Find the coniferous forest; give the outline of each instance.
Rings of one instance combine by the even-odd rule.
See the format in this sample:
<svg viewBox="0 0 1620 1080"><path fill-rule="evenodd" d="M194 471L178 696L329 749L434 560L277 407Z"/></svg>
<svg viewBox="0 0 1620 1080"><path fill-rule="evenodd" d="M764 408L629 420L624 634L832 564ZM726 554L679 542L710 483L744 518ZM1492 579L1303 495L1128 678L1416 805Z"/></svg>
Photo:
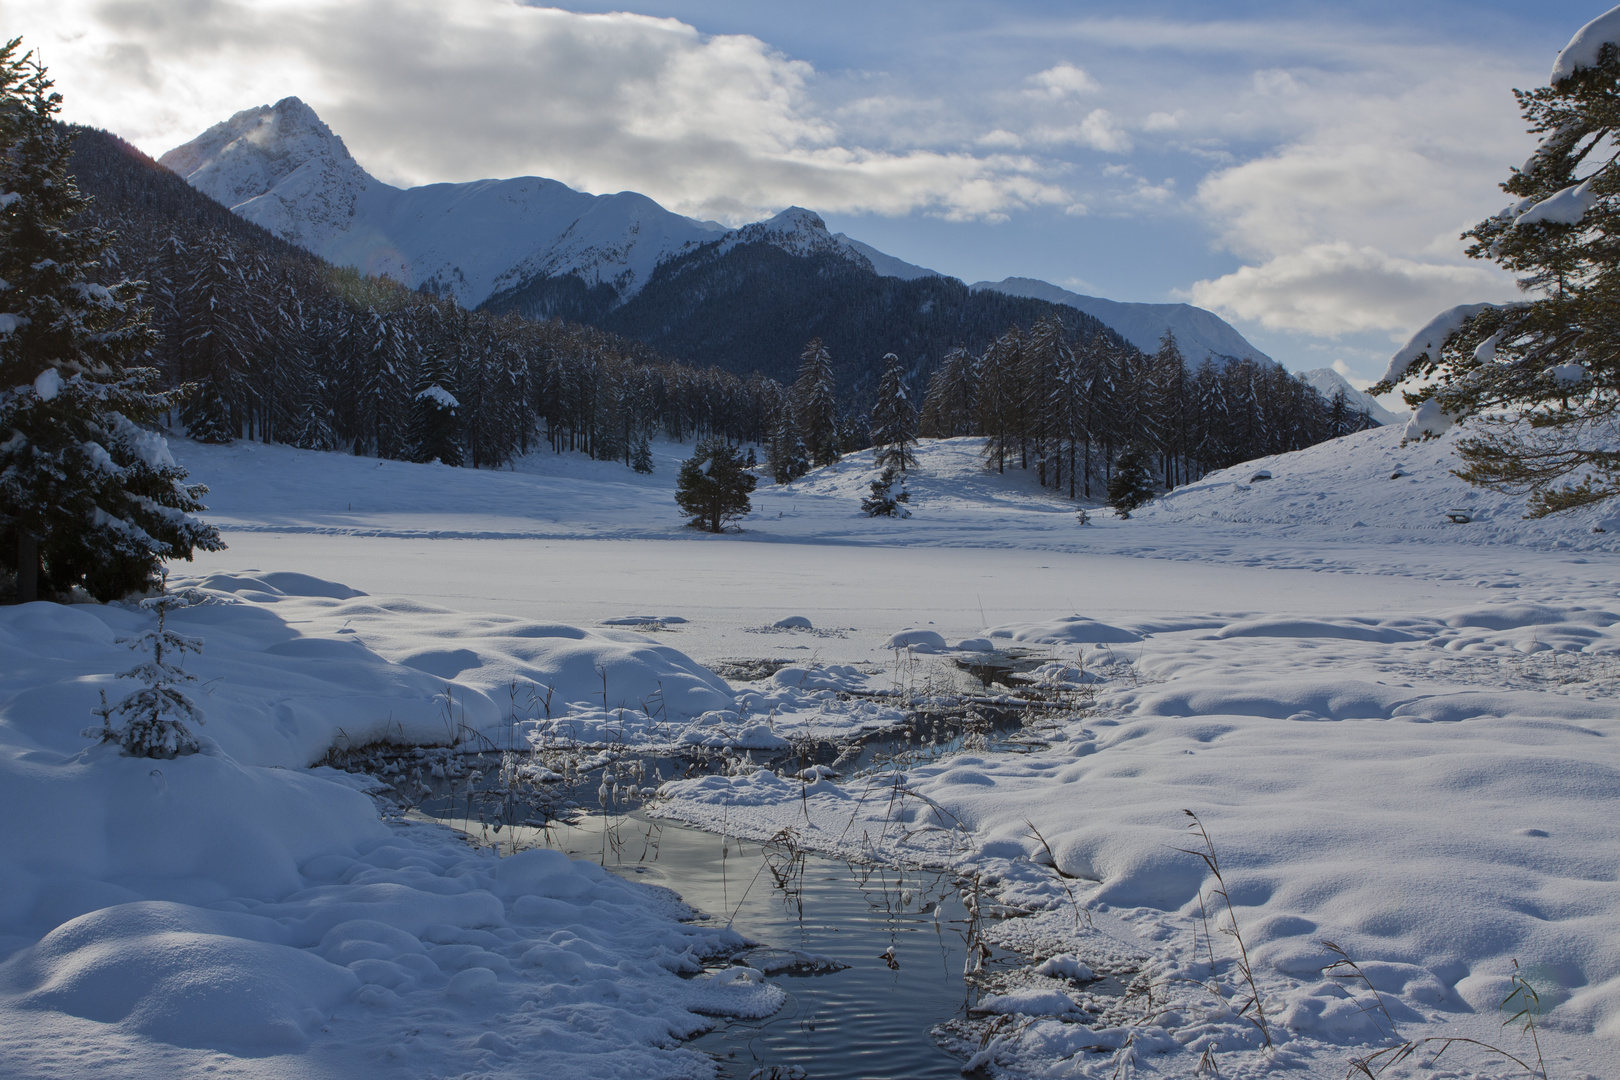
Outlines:
<svg viewBox="0 0 1620 1080"><path fill-rule="evenodd" d="M1071 497L1100 497L1119 455L1132 447L1150 455L1166 488L1248 458L1306 446L1372 424L1340 399L1330 402L1276 365L1240 359L1189 367L1171 339L1150 357L1089 316L1045 302L968 293L947 278L907 283L840 266L833 297L798 296L814 287L817 267L780 267L786 253L736 249L720 268L752 273L766 293L795 306L755 339L759 361L750 372L696 362L706 338L730 358L728 331L699 324L721 319L747 290L744 273L717 307L713 289L699 290L707 306L680 321L677 361L637 338L649 316L670 308L673 283L696 272L656 274L643 304L608 313L582 303L575 314L626 332L559 318L527 319L517 309L468 311L452 301L329 264L238 217L108 132L78 129L73 171L98 223L116 233L114 273L143 281L156 338L151 359L169 385L189 387L169 421L200 441L250 440L491 469L542 446L636 465L638 449L651 434L766 444L794 460L771 464L779 481L801 474L800 454L816 465L866 445L884 350L859 350L863 333L880 338L898 309L921 310L920 322L900 335L906 380L926 389L919 432L925 436L988 435L990 467L1034 469L1043 483ZM830 321L835 329L791 388L761 372L787 375L803 343L781 356L789 336ZM1003 317L1012 323L992 339L988 319Z"/></svg>

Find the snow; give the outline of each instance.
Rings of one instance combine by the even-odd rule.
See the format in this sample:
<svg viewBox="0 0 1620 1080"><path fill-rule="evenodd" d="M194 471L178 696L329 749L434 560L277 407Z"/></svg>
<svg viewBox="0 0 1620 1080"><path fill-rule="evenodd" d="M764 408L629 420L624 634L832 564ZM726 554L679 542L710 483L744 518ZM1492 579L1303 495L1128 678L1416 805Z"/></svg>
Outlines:
<svg viewBox="0 0 1620 1080"><path fill-rule="evenodd" d="M1603 46L1620 42L1620 7L1616 7L1592 20L1581 28L1556 57L1549 79L1549 85L1556 85L1575 74L1580 69L1596 66Z"/></svg>
<svg viewBox="0 0 1620 1080"><path fill-rule="evenodd" d="M427 285L471 308L498 291L537 276L578 274L589 284L608 283L625 298L638 290L661 260L724 234L723 226L675 215L635 192L593 197L552 180L530 177L398 189L375 180L354 160L340 138L299 98L287 98L273 105L245 110L162 156L160 162L245 218L336 263L395 277L411 287Z"/></svg>
<svg viewBox="0 0 1620 1080"><path fill-rule="evenodd" d="M455 409L459 407L459 402L451 393L435 383L417 394L415 400L430 400L436 403L441 409Z"/></svg>
<svg viewBox="0 0 1620 1080"><path fill-rule="evenodd" d="M1482 311L1499 305L1481 303L1459 305L1441 312L1416 332L1406 344L1393 355L1387 366L1383 381L1395 383L1403 378L1410 367L1426 355L1432 359L1437 359L1447 340L1459 331L1465 322Z"/></svg>
<svg viewBox="0 0 1620 1080"><path fill-rule="evenodd" d="M1514 222L1515 227L1536 224L1578 225L1597 203L1599 196L1593 188L1593 178L1577 184L1571 185L1536 203L1515 217Z"/></svg>
<svg viewBox="0 0 1620 1080"><path fill-rule="evenodd" d="M60 373L56 368L52 367L42 372L34 381L33 385L35 393L44 401L51 401L59 394L64 384Z"/></svg>
<svg viewBox="0 0 1620 1080"><path fill-rule="evenodd" d="M1419 404L1402 430L1402 443L1421 440L1442 435L1452 428L1457 418L1444 410L1436 400L1430 399Z"/></svg>
<svg viewBox="0 0 1620 1080"><path fill-rule="evenodd" d="M691 447L655 442L655 474L546 451L496 473L257 446L171 446L209 495L231 548L174 568L173 586L200 601L170 616L175 631L207 641L194 659L204 752L172 761L132 760L77 736L151 614L131 607L28 605L0 610L0 812L13 824L0 843L0 1075L506 1075L589 1076L708 1075L709 1065L675 1044L719 1014L766 1016L782 992L755 972L680 979L737 938L685 915L673 899L544 850L498 861L435 827L385 824L348 777L312 765L330 748L378 739L443 743L465 728L502 740L558 736L555 719L627 742L766 748L813 729L845 734L898 722L906 692L954 678L950 647L1027 649L1045 662L1035 679L1068 703L1021 753L973 750L847 777L743 770L668 785L659 811L762 839L787 826L819 851L955 867L984 890L991 933L1033 961L994 989L988 1007L1020 1018L983 1049L998 1069L1045 1075L1110 1076L1127 1052L1141 1075L1191 1075L1208 1049L1225 1075L1344 1076L1348 1057L1387 1040L1383 1014L1324 974L1333 940L1361 965L1405 1038L1460 1034L1528 1052L1498 1012L1516 958L1542 993L1549 1076L1612 1075L1620 1054L1620 858L1610 836L1620 784L1620 540L1611 506L1526 522L1521 500L1470 488L1450 473L1466 424L1419 444L1386 427L1209 475L1120 519L1098 511L1089 529L1028 474L985 472L979 439L924 441L910 479L915 517L902 528L858 510L874 471L866 453L756 494L741 534L715 537L682 527L672 477ZM1231 938L1213 933L1223 1005L1198 985L1211 979L1198 898L1224 923L1182 808L1196 809L1214 842L1278 1045L1269 1059L1236 1007ZM1097 1012L1087 976L1120 972L1123 956L1158 981L1152 1021ZM770 676L728 683L702 667L730 657L777 660ZM550 715L511 687L552 687Z"/></svg>

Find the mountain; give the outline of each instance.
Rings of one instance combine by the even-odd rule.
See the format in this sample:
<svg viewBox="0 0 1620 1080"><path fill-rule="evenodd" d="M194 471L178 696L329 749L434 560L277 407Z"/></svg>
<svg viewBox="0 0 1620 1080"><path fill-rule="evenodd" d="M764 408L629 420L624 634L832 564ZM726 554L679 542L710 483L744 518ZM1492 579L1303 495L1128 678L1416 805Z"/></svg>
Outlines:
<svg viewBox="0 0 1620 1080"><path fill-rule="evenodd" d="M632 295L662 259L726 233L724 226L680 216L633 192L596 196L578 192L557 181L533 177L429 185L403 190L375 180L355 161L342 141L306 104L290 96L273 105L245 110L162 156L159 162L250 221L337 264L381 274L474 307L492 293L535 278L575 276L586 288L606 284L619 296Z"/></svg>
<svg viewBox="0 0 1620 1080"><path fill-rule="evenodd" d="M1191 368L1195 368L1207 358L1213 358L1217 363L1236 358L1250 358L1271 363L1276 362L1248 342L1238 331L1212 312L1186 304L1127 303L1077 294L1037 279L1010 277L998 282L979 281L971 286L972 291L994 291L1010 295L1044 300L1073 307L1095 317L1145 353L1154 354L1166 330L1174 332L1179 347Z"/></svg>
<svg viewBox="0 0 1620 1080"><path fill-rule="evenodd" d="M1057 315L1075 335L1118 337L1092 317L1071 308L993 292L973 293L958 279L927 274L906 278L877 274L870 260L827 231L819 216L795 208L664 262L635 296L589 320L617 334L647 342L664 353L693 362L711 363L741 375L755 371L788 383L794 379L805 341L820 336L833 357L841 388L859 398L873 385L883 354L894 351L910 369L918 388L938 360L957 345L979 352L1012 324L1027 326L1048 315ZM491 298L488 308L535 315L519 294Z"/></svg>
<svg viewBox="0 0 1620 1080"><path fill-rule="evenodd" d="M1336 371L1330 367L1298 373L1297 377L1309 384L1326 399L1331 400L1337 392L1343 392L1347 402L1359 410L1366 412L1382 426L1406 420L1406 414L1397 414L1387 409L1374 398L1356 389Z"/></svg>
<svg viewBox="0 0 1620 1080"><path fill-rule="evenodd" d="M1191 367L1207 356L1268 358L1216 315L1187 305L1127 304L1072 293L1024 277L968 286L828 229L816 214L798 207L737 230L675 214L636 192L589 195L550 179L524 177L398 189L371 177L309 106L291 97L238 113L159 159L190 184L276 236L335 263L382 275L469 306L592 323L632 335L680 358L788 376L806 338L818 335L847 357L868 366L888 350L925 367L953 345L980 347L1007 327L1001 320L1031 321L1056 305L1088 315L1146 352L1154 351L1165 328L1174 330ZM724 317L730 326L702 322Z"/></svg>

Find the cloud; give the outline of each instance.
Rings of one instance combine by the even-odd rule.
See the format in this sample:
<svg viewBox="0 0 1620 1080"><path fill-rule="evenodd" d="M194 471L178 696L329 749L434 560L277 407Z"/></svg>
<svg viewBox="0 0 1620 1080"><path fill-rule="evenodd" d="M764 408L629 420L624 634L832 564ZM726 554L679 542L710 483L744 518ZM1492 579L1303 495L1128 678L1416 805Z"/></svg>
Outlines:
<svg viewBox="0 0 1620 1080"><path fill-rule="evenodd" d="M1372 246L1358 247L1341 241L1311 244L1212 280L1197 281L1185 294L1192 302L1258 323L1270 330L1304 331L1320 337L1388 330L1394 340L1402 338L1407 328L1427 321L1435 312L1466 299L1509 299L1516 291L1511 278L1487 266L1438 264L1393 256Z"/></svg>
<svg viewBox="0 0 1620 1080"><path fill-rule="evenodd" d="M1128 153L1132 148L1131 139L1105 108L1091 109L1079 123L1060 126L1038 125L1029 130L1029 138L1033 141L1045 145L1075 144L1112 154Z"/></svg>
<svg viewBox="0 0 1620 1080"><path fill-rule="evenodd" d="M1100 89L1099 84L1085 71L1067 62L1062 62L1031 77L1029 81L1037 86L1048 96L1054 98L1062 98L1072 95L1092 93Z"/></svg>
<svg viewBox="0 0 1620 1080"><path fill-rule="evenodd" d="M1071 204L1050 163L1019 155L952 146L900 148L851 143L815 95L816 69L748 35L706 35L681 21L621 13L582 14L497 0L175 0L159 4L140 0L30 0L7 8L8 19L44 50L67 98L70 118L113 128L150 152L162 152L237 110L297 93L317 109L368 169L391 182L408 183L539 173L591 191L638 190L681 212L748 220L795 202L834 212L931 213L954 219L993 218L1028 206ZM1048 73L1050 86L1066 91L1084 84L1084 72L1061 65ZM1094 124L1087 137L1108 142L1112 133Z"/></svg>

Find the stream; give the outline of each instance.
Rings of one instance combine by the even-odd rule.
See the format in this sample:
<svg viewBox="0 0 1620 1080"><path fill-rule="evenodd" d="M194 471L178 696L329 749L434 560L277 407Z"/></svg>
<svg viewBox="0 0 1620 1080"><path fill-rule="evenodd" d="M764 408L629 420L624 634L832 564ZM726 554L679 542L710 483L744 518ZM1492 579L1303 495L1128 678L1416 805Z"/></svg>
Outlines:
<svg viewBox="0 0 1620 1080"><path fill-rule="evenodd" d="M873 1080L961 1077L962 1059L937 1047L929 1032L943 1021L965 1016L977 993L964 976L974 929L953 874L855 864L805 851L752 843L649 816L641 803L660 782L695 768L691 759L602 755L584 750L565 780L513 784L510 755L442 751L418 751L390 759L350 763L393 783L397 791L415 792L401 809L407 817L449 824L478 843L509 850L546 846L599 864L625 877L672 889L706 921L731 927L758 944L716 965L746 964L761 970L789 995L781 1011L763 1020L717 1020L717 1027L688 1044L712 1057L725 1080L803 1077ZM907 751L887 740L862 748L860 761ZM1016 955L992 948L982 971L1023 963ZM619 778L635 795L607 794L610 778Z"/></svg>

